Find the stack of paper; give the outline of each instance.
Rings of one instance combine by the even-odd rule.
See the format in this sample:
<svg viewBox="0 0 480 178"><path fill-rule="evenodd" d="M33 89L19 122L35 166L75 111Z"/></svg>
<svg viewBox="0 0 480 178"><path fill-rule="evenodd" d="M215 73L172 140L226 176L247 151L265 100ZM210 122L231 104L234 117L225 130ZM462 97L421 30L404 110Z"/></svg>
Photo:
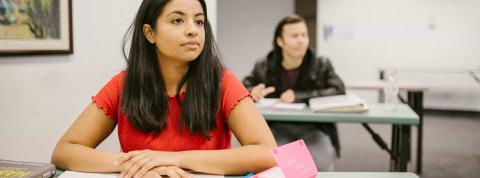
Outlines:
<svg viewBox="0 0 480 178"><path fill-rule="evenodd" d="M312 111L319 112L362 112L368 110L368 106L366 102L362 99L355 95L351 94L346 94L348 95L340 95L320 97L311 98L309 101L310 108Z"/></svg>
<svg viewBox="0 0 480 178"><path fill-rule="evenodd" d="M302 110L306 108L306 104L304 103L286 103L282 102L277 98L264 98L256 103L257 107L262 108L284 109L298 110Z"/></svg>

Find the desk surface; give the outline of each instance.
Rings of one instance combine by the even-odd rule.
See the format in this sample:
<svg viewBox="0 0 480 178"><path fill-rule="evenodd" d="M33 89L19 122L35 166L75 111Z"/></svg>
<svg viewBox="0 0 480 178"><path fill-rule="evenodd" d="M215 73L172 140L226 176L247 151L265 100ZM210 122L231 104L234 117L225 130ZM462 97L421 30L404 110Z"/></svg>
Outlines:
<svg viewBox="0 0 480 178"><path fill-rule="evenodd" d="M372 89L379 90L384 88L387 82L380 80L373 81L357 82L348 82L346 83L346 87L350 89L365 89L369 90ZM399 82L398 85L400 90L411 91L423 91L428 90L428 87L425 85L414 83L403 82Z"/></svg>
<svg viewBox="0 0 480 178"><path fill-rule="evenodd" d="M412 173L402 173L380 172L320 172L317 174L317 178L418 178L418 176ZM102 174L88 173L82 173L82 175L84 175L88 177L92 177L94 176L98 177L102 177ZM60 176L63 172L62 170L57 170L57 172L54 177L56 177ZM225 178L243 178L243 176L225 176ZM114 177L115 174L105 174L108 175L103 177Z"/></svg>
<svg viewBox="0 0 480 178"><path fill-rule="evenodd" d="M412 173L400 173L380 172L320 172L317 174L317 178L418 178L418 176ZM240 176L236 176L238 177L232 176L225 176L225 178L243 178Z"/></svg>
<svg viewBox="0 0 480 178"><path fill-rule="evenodd" d="M263 115L267 121L281 121L304 122L340 122L363 123L395 124L416 125L419 123L419 117L408 105L404 104L398 104L392 107L388 107L387 105L383 104L370 104L370 108L368 111L360 113L319 113L313 112L307 109L305 110L286 110L272 109L262 108L261 111Z"/></svg>
<svg viewBox="0 0 480 178"><path fill-rule="evenodd" d="M418 178L418 176L412 173L393 173L373 172L320 172L322 173L318 173L317 178Z"/></svg>

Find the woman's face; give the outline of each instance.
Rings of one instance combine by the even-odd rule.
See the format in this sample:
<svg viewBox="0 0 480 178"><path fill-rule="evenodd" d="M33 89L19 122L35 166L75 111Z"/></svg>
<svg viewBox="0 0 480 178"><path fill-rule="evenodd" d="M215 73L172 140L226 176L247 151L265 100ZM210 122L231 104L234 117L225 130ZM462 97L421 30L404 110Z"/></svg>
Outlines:
<svg viewBox="0 0 480 178"><path fill-rule="evenodd" d="M144 33L148 41L155 44L157 49L157 55L162 59L169 59L189 62L195 59L199 56L203 49L205 41L205 30L204 26L205 18L201 4L198 0L172 0L166 4L163 11L157 19L156 22L156 29L152 29L149 25L144 25ZM150 31L147 29L150 27Z"/></svg>

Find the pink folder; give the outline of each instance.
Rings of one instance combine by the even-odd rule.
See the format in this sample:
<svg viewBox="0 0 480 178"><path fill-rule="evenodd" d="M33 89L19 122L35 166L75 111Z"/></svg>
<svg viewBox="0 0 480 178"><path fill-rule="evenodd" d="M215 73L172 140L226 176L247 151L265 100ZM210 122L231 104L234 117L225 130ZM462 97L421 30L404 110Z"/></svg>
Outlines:
<svg viewBox="0 0 480 178"><path fill-rule="evenodd" d="M279 167L285 178L315 178L317 174L317 168L309 151L303 140L297 140L297 141L278 147L272 150L272 153L277 163L277 167ZM255 177L261 178L266 177L264 178L270 177L274 170L279 170L274 168L275 169L269 169L263 172L257 174ZM276 175L275 177L278 177L278 172Z"/></svg>

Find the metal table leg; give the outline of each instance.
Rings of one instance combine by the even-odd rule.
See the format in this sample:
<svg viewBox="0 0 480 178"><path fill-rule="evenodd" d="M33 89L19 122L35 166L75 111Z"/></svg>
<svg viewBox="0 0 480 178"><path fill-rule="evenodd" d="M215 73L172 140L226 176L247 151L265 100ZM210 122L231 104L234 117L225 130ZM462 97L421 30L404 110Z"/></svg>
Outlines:
<svg viewBox="0 0 480 178"><path fill-rule="evenodd" d="M411 91L409 92L408 93L408 105L416 112L419 117L419 123L417 127L418 128L417 139L417 156L416 173L421 175L422 171L422 162L423 142L423 116L424 112L423 103L423 92L421 91Z"/></svg>
<svg viewBox="0 0 480 178"><path fill-rule="evenodd" d="M392 128L392 153L390 165L390 171L393 172L407 172L408 170L408 163L410 159L411 135L411 126L409 125L393 125Z"/></svg>
<svg viewBox="0 0 480 178"><path fill-rule="evenodd" d="M423 115L424 111L423 104L423 91L408 91L407 94L408 95L407 102L410 107L416 112L419 117L419 123L417 127L418 128L417 139L417 156L416 171L417 175L422 173L422 169L423 137ZM385 79L385 71L380 69L379 73L379 77L380 81ZM379 100L380 102L384 101L384 94L382 90L379 90ZM392 131L392 150L393 152L394 142L394 138L395 126L393 126Z"/></svg>
<svg viewBox="0 0 480 178"><path fill-rule="evenodd" d="M399 152L398 147L399 132L398 125L392 125L391 145L391 150L392 154L390 156L390 172L396 172L398 169L398 150Z"/></svg>

